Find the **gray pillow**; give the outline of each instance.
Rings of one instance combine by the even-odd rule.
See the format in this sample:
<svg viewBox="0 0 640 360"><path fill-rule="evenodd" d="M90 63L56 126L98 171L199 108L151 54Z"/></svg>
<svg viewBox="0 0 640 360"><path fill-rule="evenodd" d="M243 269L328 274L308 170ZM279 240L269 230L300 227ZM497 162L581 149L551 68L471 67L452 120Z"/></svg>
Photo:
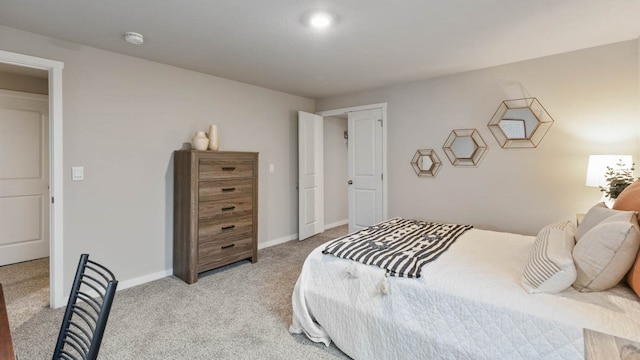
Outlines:
<svg viewBox="0 0 640 360"><path fill-rule="evenodd" d="M630 218L636 214L632 211L626 211L614 210L607 207L604 202L601 202L592 207L586 214L580 223L577 228L576 237L576 241L580 241L581 238L592 228L597 225L604 220L610 217L615 215L620 216L619 220L624 220L627 216ZM622 214L628 214L626 215L620 215Z"/></svg>
<svg viewBox="0 0 640 360"><path fill-rule="evenodd" d="M577 279L572 286L581 292L597 291L604 291L616 285L622 280L633 264L640 247L640 232L636 216L630 216L626 214L616 214L606 218L583 234L574 247L573 256L577 272Z"/></svg>

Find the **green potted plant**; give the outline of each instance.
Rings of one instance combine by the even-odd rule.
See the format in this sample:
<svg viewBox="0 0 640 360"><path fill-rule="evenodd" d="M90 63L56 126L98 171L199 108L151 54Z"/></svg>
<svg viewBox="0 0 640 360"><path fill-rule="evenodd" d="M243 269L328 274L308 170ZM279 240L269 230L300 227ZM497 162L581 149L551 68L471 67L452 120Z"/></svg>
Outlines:
<svg viewBox="0 0 640 360"><path fill-rule="evenodd" d="M604 192L608 199L615 200L624 189L635 181L633 174L635 163L632 163L631 167L627 167L620 158L615 169L607 165L607 171L605 174L605 178L609 187L605 188L600 185L600 191Z"/></svg>

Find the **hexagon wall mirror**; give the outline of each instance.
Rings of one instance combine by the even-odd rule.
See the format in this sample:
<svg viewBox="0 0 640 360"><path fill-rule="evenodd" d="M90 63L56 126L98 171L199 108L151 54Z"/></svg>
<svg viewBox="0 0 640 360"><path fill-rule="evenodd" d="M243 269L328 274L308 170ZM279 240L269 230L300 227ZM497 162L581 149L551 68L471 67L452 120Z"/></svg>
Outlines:
<svg viewBox="0 0 640 360"><path fill-rule="evenodd" d="M478 165L486 153L487 151L487 146L480 134L476 129L457 129L452 131L443 146L443 149L452 164L457 167L474 167Z"/></svg>
<svg viewBox="0 0 640 360"><path fill-rule="evenodd" d="M536 98L525 98L523 99L505 100L501 104L488 124L488 126L496 140L502 148L536 148L554 122L552 118Z"/></svg>
<svg viewBox="0 0 640 360"><path fill-rule="evenodd" d="M433 149L420 149L416 151L416 152L411 162L411 164L414 170L419 177L435 177L440 169L441 167L441 162L439 158Z"/></svg>

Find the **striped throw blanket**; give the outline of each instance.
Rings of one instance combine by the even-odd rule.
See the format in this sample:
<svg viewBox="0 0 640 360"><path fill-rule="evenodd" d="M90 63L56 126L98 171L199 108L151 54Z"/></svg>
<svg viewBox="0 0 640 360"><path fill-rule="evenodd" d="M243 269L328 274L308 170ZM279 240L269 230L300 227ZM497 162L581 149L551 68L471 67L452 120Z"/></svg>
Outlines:
<svg viewBox="0 0 640 360"><path fill-rule="evenodd" d="M427 263L434 260L450 247L457 238L472 227L471 225L444 224L399 218L394 218L337 239L329 243L323 251L324 254L328 254L370 265L375 265L386 270L388 275L392 276L414 278L420 277L421 267Z"/></svg>

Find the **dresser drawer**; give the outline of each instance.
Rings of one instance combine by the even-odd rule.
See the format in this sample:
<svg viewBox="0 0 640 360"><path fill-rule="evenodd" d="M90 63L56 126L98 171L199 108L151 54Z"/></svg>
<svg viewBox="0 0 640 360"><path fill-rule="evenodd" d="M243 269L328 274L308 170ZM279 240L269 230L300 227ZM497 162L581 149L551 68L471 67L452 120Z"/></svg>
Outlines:
<svg viewBox="0 0 640 360"><path fill-rule="evenodd" d="M241 198L236 198L221 200L201 202L199 204L199 216L200 226L205 224L235 217L251 216L253 213L253 204L252 197L243 197Z"/></svg>
<svg viewBox="0 0 640 360"><path fill-rule="evenodd" d="M202 202L244 197L253 195L253 180L249 178L247 179L228 180L206 181L200 181L198 190L199 194L199 201Z"/></svg>
<svg viewBox="0 0 640 360"><path fill-rule="evenodd" d="M246 236L250 237L253 231L253 223L251 215L244 217L236 217L215 222L199 224L198 238L200 247L210 242L218 242L242 238Z"/></svg>
<svg viewBox="0 0 640 360"><path fill-rule="evenodd" d="M246 237L239 239L222 241L218 242L209 242L199 247L198 258L198 272L202 272L237 261L252 257L253 240L250 234Z"/></svg>
<svg viewBox="0 0 640 360"><path fill-rule="evenodd" d="M230 179L252 177L253 175L253 161L247 160L246 161L240 160L224 160L200 159L199 164L199 180L218 179Z"/></svg>

